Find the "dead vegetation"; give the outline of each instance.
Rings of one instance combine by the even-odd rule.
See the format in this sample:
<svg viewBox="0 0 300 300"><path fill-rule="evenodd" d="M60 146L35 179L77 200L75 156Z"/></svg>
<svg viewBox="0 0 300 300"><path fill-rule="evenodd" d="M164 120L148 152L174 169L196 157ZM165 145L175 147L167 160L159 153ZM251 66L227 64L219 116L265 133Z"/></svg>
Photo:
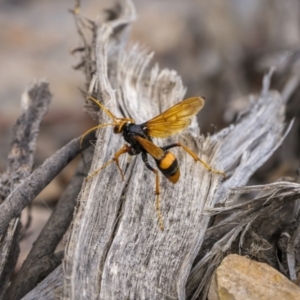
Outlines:
<svg viewBox="0 0 300 300"><path fill-rule="evenodd" d="M147 170L139 157L134 157L125 172L125 181L121 181L117 168L113 164L89 181L82 180L86 175L108 161L124 142L119 136L112 134L111 127L98 130L96 145L84 151L85 164L81 164L17 276L9 281L18 253L18 241L20 234L19 214L70 160L90 145L87 138L82 148L78 145L80 138L74 139L32 172L32 157L39 124L50 102L51 96L46 83L37 83L23 97L24 111L17 122L8 162L8 169L0 178L0 189L2 201L0 209L1 259L1 296L6 299L50 299L59 298L76 299L206 299L213 272L228 253L238 253L269 264L294 281L299 280L299 185L296 178L290 179L282 178L268 184L246 186L252 175L272 157L274 163L274 154L292 128L299 125L285 112L290 109L289 100L298 110L299 102L293 98L298 94L299 77L295 67L298 62L298 50L281 53L280 65L276 59L277 75L271 67L264 77L259 94L232 101L225 112L232 122L220 131L206 137L200 134L196 118L185 132L171 139L184 143L215 168L225 170L227 177L223 181L221 176L209 172L181 151L176 152L181 167L181 181L174 185L161 178L162 193L161 197L165 231L159 230L154 204L154 175ZM73 50L81 54L81 59L76 68L85 72L86 88L83 94L92 94L116 115L130 117L140 124L183 99L186 90L177 71L159 68L153 61L153 54L141 45L127 43L136 18L134 3L122 1L109 10L106 22L99 22L85 18L75 9L74 16L83 47ZM105 123L107 116L87 102L86 111L100 123ZM270 57L267 53L247 57L260 66ZM53 253L63 234L65 242L65 252ZM272 80L280 87L276 90L270 88ZM269 168L264 174L276 173L274 168ZM240 111L236 107L242 107L247 98L247 107ZM209 88L215 82L206 78ZM158 140L157 144L162 145L169 140ZM125 169L126 160L122 160L121 165ZM223 83L218 86L221 94ZM224 101L228 98L223 91Z"/></svg>

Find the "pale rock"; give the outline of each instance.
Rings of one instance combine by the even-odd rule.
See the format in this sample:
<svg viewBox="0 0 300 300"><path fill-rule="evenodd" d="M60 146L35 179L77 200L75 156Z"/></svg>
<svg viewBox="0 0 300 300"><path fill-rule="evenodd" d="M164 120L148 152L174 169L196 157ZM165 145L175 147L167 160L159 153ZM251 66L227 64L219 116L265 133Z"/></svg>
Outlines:
<svg viewBox="0 0 300 300"><path fill-rule="evenodd" d="M294 300L300 299L300 288L290 281L275 269L264 263L253 261L243 256L233 254L227 256L216 270L213 277L208 296L208 300L237 300L241 299L246 300L273 300L277 299Z"/></svg>

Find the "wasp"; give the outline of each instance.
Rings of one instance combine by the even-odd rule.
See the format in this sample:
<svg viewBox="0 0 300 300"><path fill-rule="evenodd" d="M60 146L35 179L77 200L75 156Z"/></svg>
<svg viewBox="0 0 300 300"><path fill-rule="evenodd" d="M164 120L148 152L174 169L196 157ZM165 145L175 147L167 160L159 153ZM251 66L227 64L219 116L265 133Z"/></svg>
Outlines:
<svg viewBox="0 0 300 300"><path fill-rule="evenodd" d="M130 118L118 118L104 106L93 97L87 99L92 101L102 109L112 121L111 123L97 125L89 130L81 137L81 142L87 134L94 130L107 126L114 126L113 130L115 134L121 134L127 143L120 150L115 153L114 157L100 168L92 172L85 180L89 180L114 161L124 181L124 174L119 163L119 157L126 153L132 156L140 154L145 165L149 170L155 174L155 178L156 210L160 229L164 231L164 226L162 214L160 208L160 194L159 171L170 181L174 184L178 182L180 175L180 171L177 159L174 154L168 150L175 147L180 147L188 153L196 162L200 162L208 171L222 175L225 177L225 173L212 168L209 164L202 160L191 150L181 143L175 143L162 147L160 147L153 143L152 138L166 138L178 133L191 124L192 117L198 113L203 108L205 101L203 97L194 97L186 99L168 109L162 113L150 120L141 124L135 124L134 120ZM148 161L148 153L154 160L158 169L153 168Z"/></svg>

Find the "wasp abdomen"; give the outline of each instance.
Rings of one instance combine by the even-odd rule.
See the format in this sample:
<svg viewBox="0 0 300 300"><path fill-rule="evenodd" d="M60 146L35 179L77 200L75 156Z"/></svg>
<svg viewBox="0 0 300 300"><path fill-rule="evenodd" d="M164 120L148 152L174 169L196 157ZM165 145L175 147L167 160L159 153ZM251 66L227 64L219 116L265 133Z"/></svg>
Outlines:
<svg viewBox="0 0 300 300"><path fill-rule="evenodd" d="M164 176L173 183L175 184L179 179L180 175L180 172L177 159L176 158L171 152L167 151L166 150L164 157L160 160L156 160L156 162L157 166Z"/></svg>

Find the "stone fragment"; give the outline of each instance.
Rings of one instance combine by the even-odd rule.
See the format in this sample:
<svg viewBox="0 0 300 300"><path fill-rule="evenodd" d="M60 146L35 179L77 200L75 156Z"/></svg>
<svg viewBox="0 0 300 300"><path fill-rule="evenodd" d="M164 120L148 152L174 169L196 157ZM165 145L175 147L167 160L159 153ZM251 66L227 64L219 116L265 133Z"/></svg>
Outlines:
<svg viewBox="0 0 300 300"><path fill-rule="evenodd" d="M243 256L232 254L225 257L220 266L216 270L213 277L208 296L209 300L261 300L272 300L276 299L293 300L300 300L300 288L289 280L275 269L264 263L253 261Z"/></svg>

